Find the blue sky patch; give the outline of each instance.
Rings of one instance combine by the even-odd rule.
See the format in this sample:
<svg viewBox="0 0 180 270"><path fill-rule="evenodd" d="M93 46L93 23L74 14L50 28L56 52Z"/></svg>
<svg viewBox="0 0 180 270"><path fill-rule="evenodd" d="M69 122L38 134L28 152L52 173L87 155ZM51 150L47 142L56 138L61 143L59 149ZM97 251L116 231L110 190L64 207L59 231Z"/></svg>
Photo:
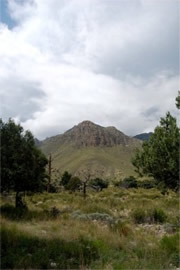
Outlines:
<svg viewBox="0 0 180 270"><path fill-rule="evenodd" d="M8 6L8 1L6 0L0 0L0 23L6 24L10 30L11 29L14 27L15 27L16 23L15 22L11 17L9 13Z"/></svg>

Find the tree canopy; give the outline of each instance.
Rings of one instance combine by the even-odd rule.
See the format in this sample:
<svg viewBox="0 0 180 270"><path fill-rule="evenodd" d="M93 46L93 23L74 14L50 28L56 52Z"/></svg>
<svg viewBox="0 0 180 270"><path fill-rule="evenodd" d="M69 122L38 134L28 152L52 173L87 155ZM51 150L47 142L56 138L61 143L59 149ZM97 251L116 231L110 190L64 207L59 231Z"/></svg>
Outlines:
<svg viewBox="0 0 180 270"><path fill-rule="evenodd" d="M168 112L165 118L161 118L160 125L156 127L154 132L151 136L149 141L143 143L142 150L137 150L136 154L132 160L133 165L136 167L136 170L141 176L145 174L146 175L152 176L159 182L163 183L167 187L174 189L178 189L179 185L179 150L180 134L179 129L177 126L176 119Z"/></svg>
<svg viewBox="0 0 180 270"><path fill-rule="evenodd" d="M0 121L1 143L0 149L1 153L1 191L6 191L13 190L17 192L28 191L40 191L43 189L46 176L45 168L47 164L47 159L41 151L36 147L35 143L34 138L30 131L24 131L22 127L18 124L15 124L14 120L9 119L8 123L4 123L1 118Z"/></svg>

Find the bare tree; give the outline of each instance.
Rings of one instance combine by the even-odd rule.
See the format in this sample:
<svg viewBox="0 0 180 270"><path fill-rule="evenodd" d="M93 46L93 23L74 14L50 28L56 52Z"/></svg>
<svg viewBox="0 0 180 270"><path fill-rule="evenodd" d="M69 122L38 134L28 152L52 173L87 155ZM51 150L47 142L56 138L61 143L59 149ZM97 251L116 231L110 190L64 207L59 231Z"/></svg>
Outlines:
<svg viewBox="0 0 180 270"><path fill-rule="evenodd" d="M92 177L94 175L91 172L90 168L89 167L86 169L80 170L77 172L76 173L77 176L81 179L82 185L82 190L84 199L86 198L87 190L88 183Z"/></svg>
<svg viewBox="0 0 180 270"><path fill-rule="evenodd" d="M75 174L81 179L82 185L82 190L84 199L86 198L87 192L87 188L89 185L90 180L92 180L95 176L100 175L101 175L105 172L102 170L97 170L92 172L92 169L91 171L90 166L88 166L87 169L80 170Z"/></svg>

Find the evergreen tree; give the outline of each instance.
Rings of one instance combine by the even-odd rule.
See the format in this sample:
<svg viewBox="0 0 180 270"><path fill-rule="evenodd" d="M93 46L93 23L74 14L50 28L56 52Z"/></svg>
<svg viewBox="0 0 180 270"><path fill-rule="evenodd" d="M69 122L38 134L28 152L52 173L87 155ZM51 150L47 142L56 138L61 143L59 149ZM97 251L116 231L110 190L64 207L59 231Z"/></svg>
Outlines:
<svg viewBox="0 0 180 270"><path fill-rule="evenodd" d="M179 151L180 133L176 123L176 119L168 112L165 118L161 118L160 125L156 127L154 132L151 136L149 141L143 143L142 150L137 150L135 157L132 160L133 165L136 167L136 170L141 176L145 174L154 177L158 182L162 182L165 186L174 189L178 189L179 185Z"/></svg>
<svg viewBox="0 0 180 270"><path fill-rule="evenodd" d="M18 197L20 192L29 191L35 192L40 191L44 188L44 182L46 177L45 168L47 164L47 160L40 150L36 147L35 143L34 138L30 131L24 132L23 128L19 125L15 124L13 120L10 119L6 124L0 118L1 145L0 147L1 155L1 191L7 191L12 190L16 191L16 197Z"/></svg>
<svg viewBox="0 0 180 270"><path fill-rule="evenodd" d="M179 110L180 108L180 91L178 91L178 96L176 98L176 106Z"/></svg>
<svg viewBox="0 0 180 270"><path fill-rule="evenodd" d="M71 179L72 175L66 171L65 171L62 176L61 181L61 185L65 186L63 187L66 188L69 183Z"/></svg>

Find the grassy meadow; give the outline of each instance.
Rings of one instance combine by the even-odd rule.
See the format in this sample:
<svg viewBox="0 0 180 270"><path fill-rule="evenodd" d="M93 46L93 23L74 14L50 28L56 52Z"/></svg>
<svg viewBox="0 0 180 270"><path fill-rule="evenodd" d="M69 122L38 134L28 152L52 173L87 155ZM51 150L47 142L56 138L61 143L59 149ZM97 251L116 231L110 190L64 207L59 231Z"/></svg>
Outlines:
<svg viewBox="0 0 180 270"><path fill-rule="evenodd" d="M178 218L179 204L179 195L171 191L164 196L158 189L124 189L111 186L107 189L100 192L88 191L87 198L83 199L82 194L78 192L74 193L65 192L55 193L46 193L30 195L26 195L25 199L29 210L20 211L14 208L14 194L6 196L1 196L1 238L2 244L1 257L1 269L177 269L179 266L179 227L180 223Z"/></svg>

